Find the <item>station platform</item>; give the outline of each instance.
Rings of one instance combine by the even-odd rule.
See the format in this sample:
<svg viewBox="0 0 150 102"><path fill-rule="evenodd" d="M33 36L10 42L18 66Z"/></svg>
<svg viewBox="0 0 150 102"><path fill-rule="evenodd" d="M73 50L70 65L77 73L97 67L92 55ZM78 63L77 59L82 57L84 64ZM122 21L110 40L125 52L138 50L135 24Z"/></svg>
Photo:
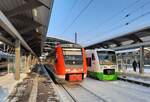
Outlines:
<svg viewBox="0 0 150 102"><path fill-rule="evenodd" d="M13 74L12 73L8 74L5 75L0 77L0 102L59 102L59 98L56 92L55 91L54 84L53 82L44 70L44 66L40 65L36 65L32 70L30 73L26 74L21 74L20 77L21 77L20 80L16 81Z"/></svg>
<svg viewBox="0 0 150 102"><path fill-rule="evenodd" d="M21 73L20 78L21 76L20 80L16 81L14 77L13 73L10 73L0 77L0 102L59 102L61 101L61 97L59 92L58 94L58 90L46 71L43 65L41 64L37 64L39 65L35 65L30 73L26 74ZM144 85L149 87L150 85L150 74L147 73L143 74L139 74L138 72L128 71L128 72L119 74L119 78L123 80L132 82Z"/></svg>
<svg viewBox="0 0 150 102"><path fill-rule="evenodd" d="M150 73L139 74L139 72L130 71L126 71L126 72L119 73L119 79L125 80L126 81L133 82L139 84L141 84L145 86L149 86L150 88Z"/></svg>
<svg viewBox="0 0 150 102"><path fill-rule="evenodd" d="M26 77L26 76L27 75L22 73L20 76L20 80L18 80L16 81L14 77L14 74L12 73L8 73L10 74L6 74L2 76L0 76L0 102L4 102L5 99L6 101L7 96L11 93L15 86L20 82Z"/></svg>

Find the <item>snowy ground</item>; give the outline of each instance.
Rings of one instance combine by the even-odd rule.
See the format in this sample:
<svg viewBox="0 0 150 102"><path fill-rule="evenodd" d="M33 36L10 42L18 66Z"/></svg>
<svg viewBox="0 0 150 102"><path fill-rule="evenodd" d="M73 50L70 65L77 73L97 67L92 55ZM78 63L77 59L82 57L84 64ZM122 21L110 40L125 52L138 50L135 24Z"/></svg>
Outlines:
<svg viewBox="0 0 150 102"><path fill-rule="evenodd" d="M26 74L21 74L20 77L21 77L20 80L16 81L14 78L14 76L11 72L11 74L6 74L5 76L1 76L0 79L0 102L4 102L4 101L11 92L15 86L18 82L22 81L22 79L26 77Z"/></svg>
<svg viewBox="0 0 150 102"><path fill-rule="evenodd" d="M134 84L122 81L101 81L89 78L87 78L80 84L92 91L96 94L103 98L104 99L105 99L109 102L150 102L150 88Z"/></svg>
<svg viewBox="0 0 150 102"><path fill-rule="evenodd" d="M126 77L127 79L136 81L146 83L150 84L150 78L148 79L140 78L130 77Z"/></svg>
<svg viewBox="0 0 150 102"><path fill-rule="evenodd" d="M142 82L150 84L150 72L148 72L148 71L143 74L139 74L139 73L138 69L135 73L132 69L133 68L129 68L129 70L128 68L126 72L125 70L121 75L118 76L123 77L124 77L125 75L126 79L134 80L140 82Z"/></svg>

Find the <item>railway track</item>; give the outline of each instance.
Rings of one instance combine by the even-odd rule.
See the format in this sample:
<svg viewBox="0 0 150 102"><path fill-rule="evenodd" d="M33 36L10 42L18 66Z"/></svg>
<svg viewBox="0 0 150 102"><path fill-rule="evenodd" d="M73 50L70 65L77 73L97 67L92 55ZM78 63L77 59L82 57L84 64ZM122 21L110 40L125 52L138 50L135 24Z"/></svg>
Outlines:
<svg viewBox="0 0 150 102"><path fill-rule="evenodd" d="M89 78L85 78L87 79L82 82L82 83L74 83L56 84L55 82L55 85L59 91L60 99L64 100L60 102L130 102L131 100L134 102L148 102L149 98L149 89L146 87L145 87L138 85L122 81L118 80L120 81L101 81ZM140 96L143 95L143 97Z"/></svg>
<svg viewBox="0 0 150 102"><path fill-rule="evenodd" d="M70 98L71 98L73 102L107 102L107 101L94 93L88 89L83 86L79 84L74 84L76 85L71 84L73 85L67 84L60 84L59 87L62 87L66 92Z"/></svg>
<svg viewBox="0 0 150 102"><path fill-rule="evenodd" d="M57 87L61 92L60 93L64 99L61 99L65 101L63 102L68 102L66 101L71 102L107 102L107 101L94 93L80 84L78 83L67 83L63 84L59 83L60 84L56 83L57 82L53 79L55 78L52 78L55 83ZM49 69L48 71L47 67L46 69L51 77L53 77L55 76L52 76L52 72L51 74Z"/></svg>

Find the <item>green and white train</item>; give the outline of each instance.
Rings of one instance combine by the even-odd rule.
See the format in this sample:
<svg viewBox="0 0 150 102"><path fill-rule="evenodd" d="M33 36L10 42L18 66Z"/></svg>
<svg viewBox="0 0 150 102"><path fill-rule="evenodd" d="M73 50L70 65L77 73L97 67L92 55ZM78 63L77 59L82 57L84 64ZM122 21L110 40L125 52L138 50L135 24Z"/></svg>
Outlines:
<svg viewBox="0 0 150 102"><path fill-rule="evenodd" d="M91 50L86 50L86 57L88 69L88 76L94 78L101 80L117 80L117 64L115 51L108 49L93 49Z"/></svg>

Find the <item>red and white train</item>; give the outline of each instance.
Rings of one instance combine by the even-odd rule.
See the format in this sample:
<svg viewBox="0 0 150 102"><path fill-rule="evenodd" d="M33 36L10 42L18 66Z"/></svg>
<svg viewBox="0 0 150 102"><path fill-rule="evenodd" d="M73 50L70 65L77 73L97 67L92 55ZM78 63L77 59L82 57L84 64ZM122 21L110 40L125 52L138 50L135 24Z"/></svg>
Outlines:
<svg viewBox="0 0 150 102"><path fill-rule="evenodd" d="M86 57L85 53L84 48L81 47L81 46L73 44L63 44L57 43L59 44L56 44L55 50L50 54L51 58L50 57L51 61L50 61L53 66L53 71L52 71L55 76L55 78L57 81L61 81L63 80L72 82L77 81L81 81L87 76L87 72Z"/></svg>

